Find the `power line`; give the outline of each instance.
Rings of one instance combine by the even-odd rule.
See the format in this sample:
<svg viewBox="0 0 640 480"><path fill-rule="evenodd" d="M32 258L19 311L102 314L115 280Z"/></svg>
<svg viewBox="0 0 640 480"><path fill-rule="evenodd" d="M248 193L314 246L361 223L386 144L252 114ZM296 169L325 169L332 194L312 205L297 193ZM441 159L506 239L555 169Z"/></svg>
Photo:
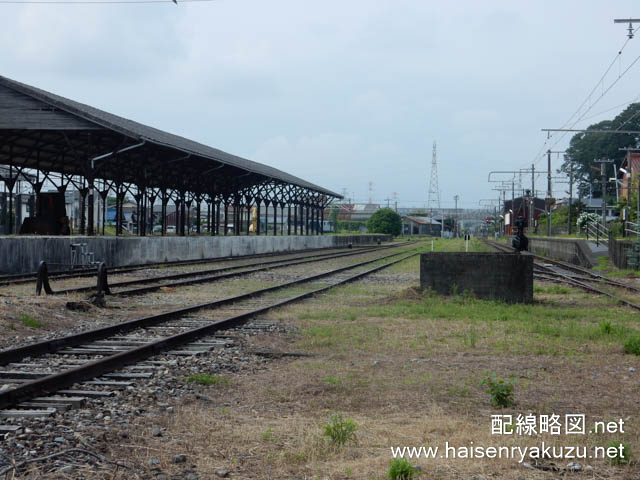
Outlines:
<svg viewBox="0 0 640 480"><path fill-rule="evenodd" d="M590 107L584 112L582 116L575 121L572 126L575 126L598 102L602 98L617 84L620 80L640 59L640 55L638 55L624 71L608 86ZM568 132L563 132L559 139L553 144L551 148L553 148L565 137Z"/></svg>
<svg viewBox="0 0 640 480"><path fill-rule="evenodd" d="M591 98L598 88L603 82L607 75L621 56L623 51L631 39L627 38L599 79L591 90L576 110L560 128L565 128L582 109ZM638 57L630 66L624 73L620 74L614 82L573 124L573 126L583 119L584 117L597 103L617 82L640 57ZM544 158L540 155L544 152L548 142L552 136L548 134L542 146L533 159L534 164L537 164ZM565 131L553 145L551 148L552 150L566 135ZM635 33L640 27L638 27L632 32Z"/></svg>
<svg viewBox="0 0 640 480"><path fill-rule="evenodd" d="M97 4L141 4L164 3L178 3L172 0L93 0L95 1L87 0L49 0L51 1L43 0L0 0L0 4L53 4L51 5L65 4L72 5L76 4L80 5ZM180 0L180 3L193 3L214 2L219 0Z"/></svg>

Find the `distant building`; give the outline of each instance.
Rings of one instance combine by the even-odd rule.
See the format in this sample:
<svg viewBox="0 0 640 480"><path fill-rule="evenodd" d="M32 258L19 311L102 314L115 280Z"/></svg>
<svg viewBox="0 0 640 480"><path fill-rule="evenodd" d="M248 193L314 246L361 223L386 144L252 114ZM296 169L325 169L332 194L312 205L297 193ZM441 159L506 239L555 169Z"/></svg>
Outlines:
<svg viewBox="0 0 640 480"><path fill-rule="evenodd" d="M629 194L629 189L630 185L633 195L633 182L636 181L640 173L640 153L636 152L627 152L627 153L622 163L620 168L616 174L618 182L619 194L619 198L628 198Z"/></svg>
<svg viewBox="0 0 640 480"><path fill-rule="evenodd" d="M441 236L442 224L438 221L429 217L419 216L402 216L402 231L403 235L422 235Z"/></svg>
<svg viewBox="0 0 640 480"><path fill-rule="evenodd" d="M603 203L601 198L586 197L582 199L582 202L585 206L585 211L589 213L594 213L602 217L602 211ZM607 221L612 221L618 218L616 210L614 205L605 205L606 217Z"/></svg>
<svg viewBox="0 0 640 480"><path fill-rule="evenodd" d="M504 208L503 212L504 218L504 233L511 236L513 228L513 224L518 217L522 216L525 220L525 225L529 225L529 219L532 214L531 210L533 210L533 223L535 224L541 214L545 212L546 205L545 200L536 197L532 198L528 197L519 197L512 200L508 200L504 202Z"/></svg>
<svg viewBox="0 0 640 480"><path fill-rule="evenodd" d="M380 204L359 203L354 204L340 204L339 207L338 221L357 222L366 222L376 211L380 209Z"/></svg>

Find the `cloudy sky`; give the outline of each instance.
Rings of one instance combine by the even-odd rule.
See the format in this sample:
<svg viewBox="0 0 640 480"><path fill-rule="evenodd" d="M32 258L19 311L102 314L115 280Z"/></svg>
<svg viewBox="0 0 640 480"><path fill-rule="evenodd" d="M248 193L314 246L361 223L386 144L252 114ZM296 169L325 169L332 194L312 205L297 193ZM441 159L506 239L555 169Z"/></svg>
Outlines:
<svg viewBox="0 0 640 480"><path fill-rule="evenodd" d="M640 17L640 4L631 0L442 1L420 0L217 0L212 2L91 5L0 4L4 26L0 32L0 74L281 169L360 201L369 199L369 182L373 183L372 199L384 204L396 191L399 205L416 207L426 204L433 141L437 141L442 207L453 206L453 195L460 195L460 206L474 208L479 200L498 196L487 181L488 171L547 166L541 154L544 149L564 150L570 138L556 135L548 141L540 129L562 127L583 102L575 129L618 114L628 102L640 99L640 61L618 80L621 73L640 55L640 37L630 40L601 84L597 83L626 40L626 25L614 25L613 18ZM559 196L566 186L558 185L555 194Z"/></svg>

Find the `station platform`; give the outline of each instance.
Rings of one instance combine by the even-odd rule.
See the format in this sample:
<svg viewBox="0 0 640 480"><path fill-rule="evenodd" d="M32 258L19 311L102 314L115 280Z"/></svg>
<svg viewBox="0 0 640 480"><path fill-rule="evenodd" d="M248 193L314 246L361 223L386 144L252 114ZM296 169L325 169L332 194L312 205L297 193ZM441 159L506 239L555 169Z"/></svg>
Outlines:
<svg viewBox="0 0 640 480"><path fill-rule="evenodd" d="M316 249L346 246L350 243L354 245L364 245L392 241L391 235L317 235L313 236L211 236L118 237L112 236L99 237L77 236L14 236L0 237L0 272L8 274L36 272L40 260L52 264L71 264L71 245L86 243L88 251L93 253L94 260L104 262L109 267L192 260Z"/></svg>

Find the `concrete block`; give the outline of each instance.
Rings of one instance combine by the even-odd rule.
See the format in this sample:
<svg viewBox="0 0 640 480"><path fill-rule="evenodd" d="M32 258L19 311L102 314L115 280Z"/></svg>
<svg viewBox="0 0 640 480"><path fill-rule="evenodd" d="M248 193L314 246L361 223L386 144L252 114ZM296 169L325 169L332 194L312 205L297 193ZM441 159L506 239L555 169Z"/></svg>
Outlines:
<svg viewBox="0 0 640 480"><path fill-rule="evenodd" d="M511 303L531 303L533 299L533 258L527 255L504 253L465 253L433 252L421 254L420 271L420 283L422 288L429 288L442 295L450 295L454 292L460 294L467 290L472 292L479 298L484 298L501 300Z"/></svg>

